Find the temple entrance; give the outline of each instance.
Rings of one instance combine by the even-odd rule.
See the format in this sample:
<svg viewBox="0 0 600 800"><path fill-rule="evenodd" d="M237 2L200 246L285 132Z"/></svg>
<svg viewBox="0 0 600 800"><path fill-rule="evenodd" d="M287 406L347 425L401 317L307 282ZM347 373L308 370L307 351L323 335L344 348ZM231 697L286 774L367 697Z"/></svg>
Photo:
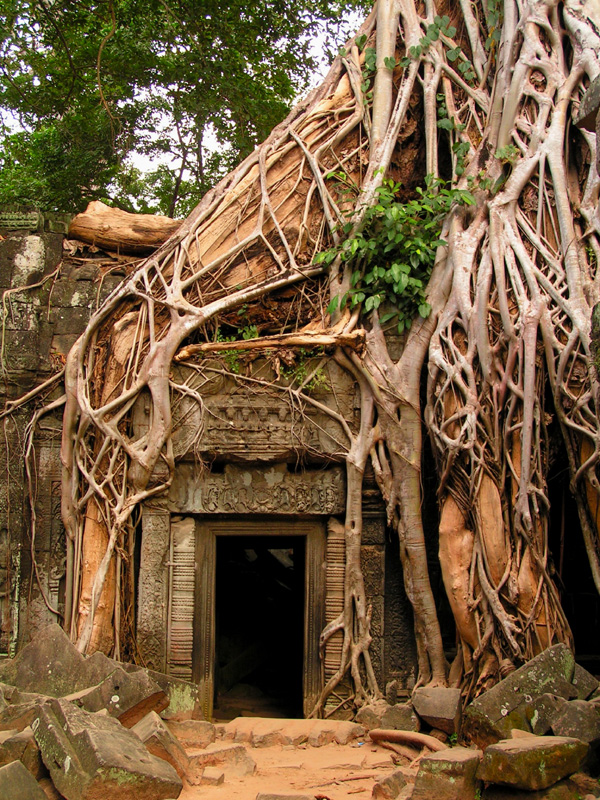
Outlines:
<svg viewBox="0 0 600 800"><path fill-rule="evenodd" d="M256 516L242 519L200 518L196 527L196 605L194 617L193 680L199 684L202 709L205 719L226 719L241 715L302 717L311 712L321 687L321 667L319 657L319 637L325 619L325 521Z"/></svg>
<svg viewBox="0 0 600 800"><path fill-rule="evenodd" d="M302 717L302 672L304 642L305 536L280 536L218 536L216 558L215 629L216 640L214 717L225 720L244 715L290 717Z"/></svg>

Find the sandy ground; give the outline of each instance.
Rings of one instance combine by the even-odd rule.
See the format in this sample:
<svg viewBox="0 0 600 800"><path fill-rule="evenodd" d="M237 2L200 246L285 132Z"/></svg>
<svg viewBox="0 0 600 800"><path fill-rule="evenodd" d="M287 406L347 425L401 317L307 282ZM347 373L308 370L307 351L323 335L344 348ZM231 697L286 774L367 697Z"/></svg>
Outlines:
<svg viewBox="0 0 600 800"><path fill-rule="evenodd" d="M247 751L257 764L255 774L239 777L229 774L225 768L225 782L218 786L186 786L180 796L181 800L254 800L259 792L280 792L286 794L304 794L323 800L343 800L347 798L370 798L374 784L381 778L402 767L409 781L416 773L416 768L410 769L407 760L403 760L404 766L395 764L391 752L369 741L363 742L358 741L347 745L329 744L318 747L312 747L306 744L263 747L246 746Z"/></svg>

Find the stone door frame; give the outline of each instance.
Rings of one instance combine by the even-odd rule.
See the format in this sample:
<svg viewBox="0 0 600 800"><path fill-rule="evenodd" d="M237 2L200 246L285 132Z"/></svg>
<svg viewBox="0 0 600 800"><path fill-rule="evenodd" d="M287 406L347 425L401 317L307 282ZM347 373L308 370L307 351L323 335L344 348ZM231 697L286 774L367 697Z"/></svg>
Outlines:
<svg viewBox="0 0 600 800"><path fill-rule="evenodd" d="M303 688L303 713L305 717L310 714L319 696L322 686L322 668L319 653L319 638L325 621L325 557L326 539L325 520L272 517L256 519L244 518L216 518L209 515L197 518L196 533L196 560L198 572L196 578L196 605L194 617L193 681L199 686L199 701L203 716L207 720L212 719L214 691L215 633L216 548L218 536L271 536L275 539L279 536L297 536L306 538L305 563ZM265 525L266 518L270 524Z"/></svg>

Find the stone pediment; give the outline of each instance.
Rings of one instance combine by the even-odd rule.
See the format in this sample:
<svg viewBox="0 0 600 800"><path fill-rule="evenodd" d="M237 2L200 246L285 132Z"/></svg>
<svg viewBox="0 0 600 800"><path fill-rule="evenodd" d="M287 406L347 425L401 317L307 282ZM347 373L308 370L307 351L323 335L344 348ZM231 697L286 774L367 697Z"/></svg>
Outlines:
<svg viewBox="0 0 600 800"><path fill-rule="evenodd" d="M173 444L176 459L188 460L199 456L205 460L217 459L250 462L296 461L300 455L318 460L342 460L349 443L341 424L333 415L343 417L353 428L355 415L355 385L347 374L331 361L323 363L323 384L307 398L299 398L280 384L276 389L266 383L276 377L262 358L253 367L252 375L258 376L255 383L242 384L218 371L195 372L186 367L178 367L174 376L176 381L200 392L203 399L202 409L192 397L184 396L174 411L174 427Z"/></svg>

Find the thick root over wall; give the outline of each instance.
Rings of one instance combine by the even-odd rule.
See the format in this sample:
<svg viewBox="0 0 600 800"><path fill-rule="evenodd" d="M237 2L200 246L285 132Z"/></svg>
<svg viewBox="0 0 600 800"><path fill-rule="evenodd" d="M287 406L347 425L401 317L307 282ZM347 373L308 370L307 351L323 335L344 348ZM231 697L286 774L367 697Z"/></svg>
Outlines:
<svg viewBox="0 0 600 800"><path fill-rule="evenodd" d="M321 634L323 650L332 635L343 632L342 666L325 687L313 713L322 713L327 697L347 674L351 675L356 705L380 694L369 657L370 617L360 566L362 479L370 462L399 540L406 590L413 607L420 683L462 685L468 697L553 642L571 640L548 559L548 426L555 417L562 433L593 571L600 589L597 467L600 438L597 410L598 381L590 356L590 311L598 299L598 177L595 166L595 136L575 130L570 119L590 79L600 71L595 4L525 1L443 3L381 0L325 80L249 158L207 195L180 229L153 255L144 260L96 314L67 359L63 445L63 515L68 537L67 626L82 651L126 647L129 629L121 625L123 597L132 595L130 562L137 510L143 501L166 491L173 475L173 407L185 397L203 411L202 381L176 382L173 361L198 374L216 369L218 326L235 326L239 308L257 328L256 351L289 353L318 334L328 336L326 355L350 374L360 388L360 425L338 418L346 437L339 450L347 465L345 606ZM476 203L450 209L427 292L431 315L414 320L399 358L392 357L376 311L327 314L328 302L350 288L353 266L337 257L328 265L314 256L343 242L349 219L357 231L386 174L401 178L407 198L429 173L471 192ZM457 627L458 657L448 668L428 574L421 510L422 439L431 436L439 473L441 572ZM307 375L293 383L271 382L297 409L313 403ZM150 408L147 431L137 434L131 416L142 395ZM269 295L286 311L274 319L258 313L258 302ZM356 195L341 194L334 173L343 173ZM376 51L376 70L366 63L370 47ZM421 409L423 379L427 382L426 408Z"/></svg>

